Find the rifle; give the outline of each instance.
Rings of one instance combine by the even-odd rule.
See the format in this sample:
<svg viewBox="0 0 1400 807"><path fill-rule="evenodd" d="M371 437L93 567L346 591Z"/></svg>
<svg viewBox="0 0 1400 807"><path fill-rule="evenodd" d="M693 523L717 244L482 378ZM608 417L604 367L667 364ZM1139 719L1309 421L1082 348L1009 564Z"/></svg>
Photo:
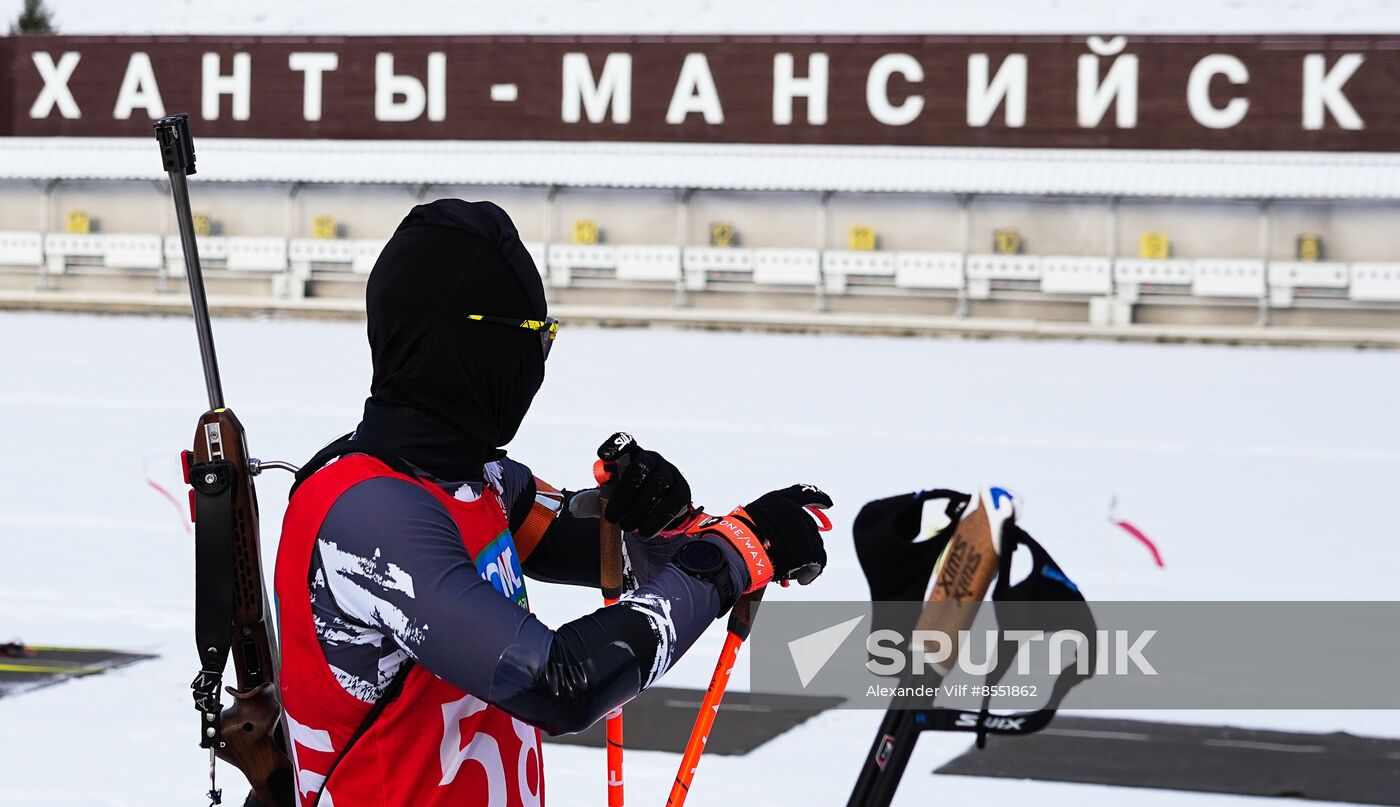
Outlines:
<svg viewBox="0 0 1400 807"><path fill-rule="evenodd" d="M195 157L187 113L162 117L153 125L175 205L210 409L199 418L192 449L181 453L186 482L191 485L192 518L195 524L195 635L201 667L191 686L200 721L200 747L210 751L210 803L221 804L222 795L215 778L215 757L239 768L252 786L251 797L269 807L290 807L294 802L294 787L277 681L278 654L262 572L257 499L252 478L266 468L296 469L288 464L248 457L243 426L224 403L186 178L195 173ZM231 654L238 685L225 689L234 699L227 709L222 708L220 687Z"/></svg>

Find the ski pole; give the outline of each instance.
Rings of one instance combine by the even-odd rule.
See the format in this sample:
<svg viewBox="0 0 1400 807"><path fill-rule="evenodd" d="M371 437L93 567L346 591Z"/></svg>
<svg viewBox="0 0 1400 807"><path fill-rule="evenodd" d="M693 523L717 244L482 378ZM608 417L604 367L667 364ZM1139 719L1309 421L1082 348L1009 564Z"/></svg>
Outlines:
<svg viewBox="0 0 1400 807"><path fill-rule="evenodd" d="M684 803L716 717L741 646L749 635L757 608L765 589L759 589L740 598L733 607L727 625L727 632L720 656L697 714L697 718L685 748L678 772L667 800L667 807L681 807Z"/></svg>
<svg viewBox="0 0 1400 807"><path fill-rule="evenodd" d="M604 517L608 500L604 492L618 468L618 463L598 459L594 466L594 476L599 485L600 583L605 606L613 605L621 598L623 584L623 554L621 529L618 525ZM607 794L609 807L624 807L623 768L623 721L622 708L618 707L607 714L605 723L606 733Z"/></svg>
<svg viewBox="0 0 1400 807"><path fill-rule="evenodd" d="M758 606L764 594L766 586L739 598L732 609L727 624L725 641L683 753L683 757L667 801L667 807L682 807L688 794L700 758L705 748L740 648L750 634ZM817 523L819 532L829 532L833 526L821 508L809 506L805 509ZM781 585L786 587L790 581L782 580Z"/></svg>

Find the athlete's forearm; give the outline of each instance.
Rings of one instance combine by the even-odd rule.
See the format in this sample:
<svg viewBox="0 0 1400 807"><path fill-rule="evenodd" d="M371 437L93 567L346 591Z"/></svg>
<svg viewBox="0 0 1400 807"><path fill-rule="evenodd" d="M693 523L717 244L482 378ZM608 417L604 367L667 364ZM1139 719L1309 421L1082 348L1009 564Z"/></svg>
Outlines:
<svg viewBox="0 0 1400 807"><path fill-rule="evenodd" d="M531 578L551 583L598 587L600 571L599 538L599 519L574 516L568 508L568 501L574 494L566 491L564 505L539 542L523 563L523 570Z"/></svg>
<svg viewBox="0 0 1400 807"><path fill-rule="evenodd" d="M719 611L719 596L712 584L694 578L671 566L614 606L600 609L554 630L546 644L529 636L507 647L500 658L489 699L521 719L554 734L579 732L651 685L687 651ZM526 632L548 630L537 623Z"/></svg>
<svg viewBox="0 0 1400 807"><path fill-rule="evenodd" d="M530 578L552 583L599 587L599 518L595 516L579 516L572 512L567 504L576 493L565 492L565 502L558 515L523 564L524 571ZM692 539L682 536L643 538L629 532L625 537L629 565L636 580L644 583L668 564L672 556L683 542Z"/></svg>
<svg viewBox="0 0 1400 807"><path fill-rule="evenodd" d="M471 694L501 706L526 721L556 733L580 730L653 683L695 640L718 614L721 599L713 583L697 579L668 564L620 603L576 619L553 631L487 582L466 551L456 525L440 503L416 484L387 478L360 484L343 495L328 515L317 541L327 590L347 619L378 631L436 675ZM742 590L746 581L734 580L734 590ZM597 551L596 531L589 544ZM745 574L736 562L733 575Z"/></svg>

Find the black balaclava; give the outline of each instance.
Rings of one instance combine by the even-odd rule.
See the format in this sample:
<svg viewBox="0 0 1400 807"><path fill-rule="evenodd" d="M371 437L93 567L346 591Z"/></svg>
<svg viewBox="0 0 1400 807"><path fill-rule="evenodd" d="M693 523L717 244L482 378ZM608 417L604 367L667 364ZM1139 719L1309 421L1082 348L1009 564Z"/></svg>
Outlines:
<svg viewBox="0 0 1400 807"><path fill-rule="evenodd" d="M477 478L483 460L513 439L544 377L544 358L537 332L468 319L475 314L543 321L548 313L540 275L507 213L492 203L442 199L412 209L391 237L374 266L367 285L368 334L373 364L371 392L357 435L444 479Z"/></svg>

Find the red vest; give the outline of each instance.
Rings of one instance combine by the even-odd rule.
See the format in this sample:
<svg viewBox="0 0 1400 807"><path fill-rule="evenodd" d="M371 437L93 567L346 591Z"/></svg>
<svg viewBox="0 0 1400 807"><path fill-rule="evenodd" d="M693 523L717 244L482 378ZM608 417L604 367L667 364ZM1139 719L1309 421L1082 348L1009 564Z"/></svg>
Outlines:
<svg viewBox="0 0 1400 807"><path fill-rule="evenodd" d="M543 771L539 731L435 676L421 666L412 669L397 700L391 703L339 763L320 801L320 807L538 807L544 802ZM338 497L356 483L376 477L399 477L423 486L442 502L458 526L464 545L486 580L528 609L514 546L499 499L487 484L482 496L472 502L459 501L432 484L397 473L381 462L364 455L350 455L328 465L309 478L292 497L284 521L275 574L281 652L280 687L292 746L291 751L300 807L309 807L325 781L326 773L372 706L343 690L325 660L313 627L308 580L312 551L323 520Z"/></svg>

